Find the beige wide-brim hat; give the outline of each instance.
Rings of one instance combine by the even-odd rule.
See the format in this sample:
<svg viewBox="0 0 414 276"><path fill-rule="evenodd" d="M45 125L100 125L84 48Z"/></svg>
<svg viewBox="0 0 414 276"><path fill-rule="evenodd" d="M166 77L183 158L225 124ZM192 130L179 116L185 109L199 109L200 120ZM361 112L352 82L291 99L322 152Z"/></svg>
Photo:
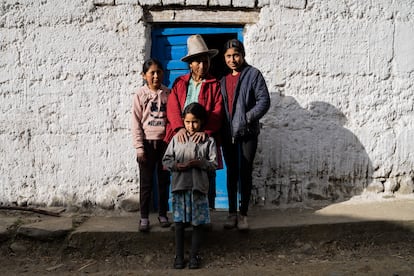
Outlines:
<svg viewBox="0 0 414 276"><path fill-rule="evenodd" d="M197 34L198 35L193 35L188 38L187 41L187 47L188 51L187 55L182 58L181 57L181 61L187 62L189 60L193 57L204 54L208 54L211 58L217 55L219 51L216 49L208 49L208 48L206 44L201 35Z"/></svg>

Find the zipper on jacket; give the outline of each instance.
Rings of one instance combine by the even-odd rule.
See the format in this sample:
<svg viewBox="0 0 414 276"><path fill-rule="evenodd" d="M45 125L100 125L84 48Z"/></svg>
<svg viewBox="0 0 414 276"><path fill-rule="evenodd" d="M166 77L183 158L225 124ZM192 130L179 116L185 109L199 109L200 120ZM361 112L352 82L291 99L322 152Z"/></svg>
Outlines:
<svg viewBox="0 0 414 276"><path fill-rule="evenodd" d="M184 190L183 195L184 203L183 201L184 205L184 215L183 222L185 223L187 222L186 217L187 219L186 204L186 196L185 196L186 194Z"/></svg>

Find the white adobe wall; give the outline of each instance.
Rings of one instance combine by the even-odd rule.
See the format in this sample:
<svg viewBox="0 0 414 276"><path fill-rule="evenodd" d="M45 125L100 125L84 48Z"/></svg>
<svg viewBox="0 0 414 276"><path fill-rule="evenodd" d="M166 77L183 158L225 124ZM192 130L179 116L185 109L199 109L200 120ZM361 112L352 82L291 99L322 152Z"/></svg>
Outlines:
<svg viewBox="0 0 414 276"><path fill-rule="evenodd" d="M413 191L413 107L414 35L413 8L410 1L380 0L373 5L360 1L263 0L256 2L262 6L259 23L246 26L244 39L249 62L263 71L272 94L272 108L264 118L254 178L256 199L263 199L266 206L313 203L322 200L340 200L362 192L369 184L372 191L395 190L400 193ZM139 74L143 60L148 56L150 45L150 31L143 20L143 9L138 5L161 5L161 0L43 1L38 0L22 1L5 0L0 5L0 204L83 205L116 208L131 202L136 205L138 194L138 180L129 127L131 98L136 88L142 84ZM255 1L233 1L235 7L254 5ZM209 1L215 5L227 6L232 1ZM169 1L180 4L185 1Z"/></svg>
<svg viewBox="0 0 414 276"><path fill-rule="evenodd" d="M113 208L122 198L137 197L138 187L137 173L129 128L131 101L134 90L143 83L140 74L145 56L149 34L143 24L141 7L128 5L95 7L91 1L80 0L72 1L32 1L8 1L0 5L1 58L0 63L0 96L1 100L0 141L1 166L0 171L0 203L5 204L15 202L19 204L72 205L98 205L105 208Z"/></svg>
<svg viewBox="0 0 414 276"><path fill-rule="evenodd" d="M305 201L320 200L342 200L366 191L404 194L413 192L414 134L413 112L414 40L414 7L410 1L377 1L375 5L368 1L282 1L262 9L260 22L256 25L248 27L245 36L249 61L261 68L269 81L270 90L274 92L271 110L263 121L264 125L257 164L255 185L257 200L265 200L265 205L292 204Z"/></svg>

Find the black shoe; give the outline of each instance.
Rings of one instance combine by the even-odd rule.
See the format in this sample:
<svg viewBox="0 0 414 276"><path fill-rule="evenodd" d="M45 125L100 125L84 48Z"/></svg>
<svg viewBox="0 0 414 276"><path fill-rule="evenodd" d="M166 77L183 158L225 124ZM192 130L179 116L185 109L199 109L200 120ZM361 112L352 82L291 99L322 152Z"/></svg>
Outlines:
<svg viewBox="0 0 414 276"><path fill-rule="evenodd" d="M231 229L236 227L238 222L237 219L237 214L231 213L233 214L229 214L224 224L224 228L227 229Z"/></svg>
<svg viewBox="0 0 414 276"><path fill-rule="evenodd" d="M207 223L203 225L203 227L204 231L208 232L212 232L213 231L213 227L212 223Z"/></svg>
<svg viewBox="0 0 414 276"><path fill-rule="evenodd" d="M139 225L139 231L142 232L149 232L150 228L150 224L148 219L146 222L142 220L140 220Z"/></svg>
<svg viewBox="0 0 414 276"><path fill-rule="evenodd" d="M169 222L168 217L163 217L159 216L158 219L161 227L164 228L170 227L171 223Z"/></svg>
<svg viewBox="0 0 414 276"><path fill-rule="evenodd" d="M176 256L174 260L174 265L173 265L175 269L183 269L185 266L184 262L184 258L181 256Z"/></svg>
<svg viewBox="0 0 414 276"><path fill-rule="evenodd" d="M201 265L201 257L197 255L193 256L191 256L189 264L189 269L199 269Z"/></svg>

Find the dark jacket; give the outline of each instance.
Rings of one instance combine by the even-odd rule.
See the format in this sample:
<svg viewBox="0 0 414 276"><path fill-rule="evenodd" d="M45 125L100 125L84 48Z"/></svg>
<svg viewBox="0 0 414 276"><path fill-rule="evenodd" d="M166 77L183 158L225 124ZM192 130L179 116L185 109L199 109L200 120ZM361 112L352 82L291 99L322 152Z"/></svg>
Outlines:
<svg viewBox="0 0 414 276"><path fill-rule="evenodd" d="M229 114L227 93L226 88L226 79L224 76L220 81L226 118L222 128L222 134L224 139L232 138L233 141L241 137L247 136L258 135L260 131L259 121L267 112L270 106L270 98L267 86L261 72L256 68L247 64L241 71L235 90L233 106L233 114Z"/></svg>

